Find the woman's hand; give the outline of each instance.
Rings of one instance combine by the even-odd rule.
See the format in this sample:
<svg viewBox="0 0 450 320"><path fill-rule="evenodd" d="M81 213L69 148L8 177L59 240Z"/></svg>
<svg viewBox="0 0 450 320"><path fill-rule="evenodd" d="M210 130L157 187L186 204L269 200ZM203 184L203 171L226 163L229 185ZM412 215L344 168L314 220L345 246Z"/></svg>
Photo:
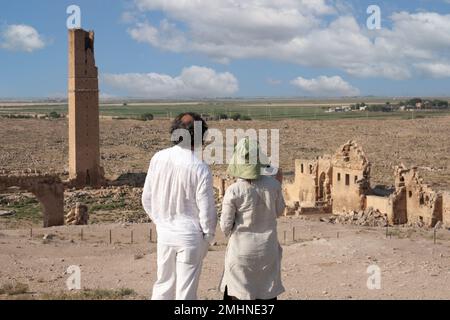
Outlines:
<svg viewBox="0 0 450 320"><path fill-rule="evenodd" d="M283 173L283 172L281 168L279 168L277 174L275 178L281 183L279 184L283 184L283 178L284 180Z"/></svg>

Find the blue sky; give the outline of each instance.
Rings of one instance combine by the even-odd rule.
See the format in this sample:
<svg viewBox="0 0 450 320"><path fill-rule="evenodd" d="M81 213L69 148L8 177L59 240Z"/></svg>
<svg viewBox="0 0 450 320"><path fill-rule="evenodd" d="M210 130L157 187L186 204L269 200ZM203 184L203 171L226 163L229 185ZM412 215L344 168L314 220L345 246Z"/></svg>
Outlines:
<svg viewBox="0 0 450 320"><path fill-rule="evenodd" d="M175 0L122 0L116 1L94 0L67 1L63 0L17 0L0 2L0 98L44 97L65 96L67 88L67 47L66 8L73 3L81 8L83 29L96 30L96 60L101 76L101 91L103 96L127 96L153 98L244 97L263 96L271 97L376 95L381 96L448 96L450 92L450 39L444 35L450 34L450 0L369 1L321 0L312 5L307 0L261 1L242 1L242 7L225 0L207 2L199 7L198 2L182 7ZM381 8L382 26L381 31L371 31L366 28L367 6L375 3ZM28 31L28 40L15 39ZM18 26L27 26L17 35Z"/></svg>

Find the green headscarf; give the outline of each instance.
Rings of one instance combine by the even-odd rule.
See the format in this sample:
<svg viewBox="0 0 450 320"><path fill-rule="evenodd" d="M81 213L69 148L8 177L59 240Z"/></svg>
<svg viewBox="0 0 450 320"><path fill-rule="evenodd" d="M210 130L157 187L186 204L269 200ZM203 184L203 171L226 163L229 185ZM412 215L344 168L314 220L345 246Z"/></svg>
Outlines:
<svg viewBox="0 0 450 320"><path fill-rule="evenodd" d="M260 157L265 157L259 154L259 146L256 140L251 140L247 137L238 142L236 146L227 171L227 174L234 177L249 180L257 180L261 175L261 168L265 166L261 162ZM261 160L265 161L268 160L264 158Z"/></svg>

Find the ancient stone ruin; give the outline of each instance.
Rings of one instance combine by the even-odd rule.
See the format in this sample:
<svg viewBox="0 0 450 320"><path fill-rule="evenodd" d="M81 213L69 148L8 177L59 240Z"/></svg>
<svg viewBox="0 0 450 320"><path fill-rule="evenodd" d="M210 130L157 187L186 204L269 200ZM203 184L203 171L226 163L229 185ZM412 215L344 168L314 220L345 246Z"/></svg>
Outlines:
<svg viewBox="0 0 450 320"><path fill-rule="evenodd" d="M43 226L46 227L59 226L64 224L64 186L59 177L53 175L43 174L29 171L18 173L10 173L6 171L0 171L0 192L7 192L12 188L16 188L34 194L41 204L43 215Z"/></svg>
<svg viewBox="0 0 450 320"><path fill-rule="evenodd" d="M300 213L316 212L331 213L337 213L354 210L359 210L365 208L365 197L369 190L370 186L370 164L360 147L355 143L350 141L339 149L337 153L332 156L326 155L313 160L295 160L295 179L294 183L286 186L285 189L286 200L290 203L290 207L299 208Z"/></svg>
<svg viewBox="0 0 450 320"><path fill-rule="evenodd" d="M81 203L76 203L76 206L70 210L70 212L66 215L65 219L66 225L88 225L89 217L88 211L88 207L85 205Z"/></svg>
<svg viewBox="0 0 450 320"><path fill-rule="evenodd" d="M403 224L407 223L419 225L434 226L439 221L443 221L443 195L432 190L428 185L424 184L417 171L417 168L407 169L403 164L395 168L395 188L390 195L379 195L375 193L367 196L367 202L366 206L377 209L386 214L389 221L395 224Z"/></svg>
<svg viewBox="0 0 450 320"><path fill-rule="evenodd" d="M0 171L0 191L7 191L14 187L33 193L40 202L43 209L44 227L60 226L64 224L64 192L65 186L72 188L99 187L104 183L104 173L100 165L99 109L98 71L95 64L94 51L94 33L80 29L69 30L69 66L68 93L69 115L69 181L63 183L57 175L42 174L30 171L22 173L9 173L4 170ZM87 214L81 213L83 207L77 207L75 211L75 224L87 223Z"/></svg>
<svg viewBox="0 0 450 320"><path fill-rule="evenodd" d="M448 192L444 192L443 195L443 209L442 218L443 223L445 226L450 228L450 193Z"/></svg>
<svg viewBox="0 0 450 320"><path fill-rule="evenodd" d="M391 189L384 187L371 188L370 179L371 165L361 148L354 141L349 141L338 149L336 153L332 156L325 155L314 160L295 160L295 181L283 187L288 205L285 215L296 215L310 213L332 213L336 215L351 215L350 219L360 220L365 217L382 217L391 224L412 224L433 227L440 221L450 228L450 194L433 191L420 177L416 168L407 169L403 164L395 168L395 188Z"/></svg>
<svg viewBox="0 0 450 320"><path fill-rule="evenodd" d="M89 32L79 29L69 30L69 68L68 93L69 115L69 174L72 185L77 188L83 188L87 186L99 187L102 183L104 174L100 165L99 110L99 100L98 71L95 64L94 49L94 32Z"/></svg>

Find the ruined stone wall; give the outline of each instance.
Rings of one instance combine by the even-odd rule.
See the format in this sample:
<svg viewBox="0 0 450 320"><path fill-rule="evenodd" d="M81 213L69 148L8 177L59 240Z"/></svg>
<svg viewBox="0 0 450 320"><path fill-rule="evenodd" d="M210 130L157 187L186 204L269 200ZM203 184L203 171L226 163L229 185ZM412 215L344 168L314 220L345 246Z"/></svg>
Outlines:
<svg viewBox="0 0 450 320"><path fill-rule="evenodd" d="M316 205L316 187L317 165L317 161L305 160L295 160L295 179L293 183L289 184L284 187L285 191L286 198L285 200L290 203L298 202L304 207L310 207Z"/></svg>
<svg viewBox="0 0 450 320"><path fill-rule="evenodd" d="M408 213L407 202L406 189L407 188L403 187L396 190L393 195L390 196L390 201L392 202L392 206L393 210L392 217L390 217L389 222L393 224L406 224L408 221Z"/></svg>
<svg viewBox="0 0 450 320"><path fill-rule="evenodd" d="M383 196L371 195L366 195L366 209L371 209L376 210L387 216L387 219L390 224L403 224L407 223L406 193L404 188L396 191L388 197Z"/></svg>
<svg viewBox="0 0 450 320"><path fill-rule="evenodd" d="M295 179L293 183L284 186L285 197L287 202L292 204L298 202L301 207L305 208L309 208L331 204L331 188L332 174L331 161L329 157L325 157L314 160L295 160Z"/></svg>
<svg viewBox="0 0 450 320"><path fill-rule="evenodd" d="M442 195L432 190L428 185L424 184L422 179L418 174L417 169L413 168L408 170L404 168L403 169L400 174L404 181L406 192L406 208L408 219L408 223L423 223L427 226L433 227L438 221L442 221L443 201Z"/></svg>
<svg viewBox="0 0 450 320"><path fill-rule="evenodd" d="M346 168L334 168L333 173L333 185L332 189L333 209L333 214L340 214L351 211L365 210L365 191L359 182L362 172L359 170L354 170Z"/></svg>
<svg viewBox="0 0 450 320"><path fill-rule="evenodd" d="M43 218L43 224L44 228L64 225L64 186L59 177L51 175L42 175L38 173L28 173L16 174L11 173L0 175L0 192L12 187L17 187L22 190L30 192L34 194L42 206Z"/></svg>
<svg viewBox="0 0 450 320"><path fill-rule="evenodd" d="M78 29L74 30L69 30L69 69L68 92L69 116L69 174L74 186L80 188L87 186L99 186L102 182L103 172L100 166L99 115L99 102L98 71L95 64L94 51L94 33Z"/></svg>
<svg viewBox="0 0 450 320"><path fill-rule="evenodd" d="M442 220L445 227L450 228L450 192L445 192L443 195L443 209Z"/></svg>
<svg viewBox="0 0 450 320"><path fill-rule="evenodd" d="M295 181L291 184L284 185L285 196L288 207L286 211L288 215L299 214L303 212L326 212L327 202L331 205L333 214L344 215L352 211L357 212L371 208L387 216L389 223L394 224L417 224L432 227L439 221L443 221L445 225L450 226L450 193L443 194L433 191L419 176L416 168L407 169L403 164L395 168L395 191L391 188L386 192L380 193L376 188L372 190L370 183L371 165L361 148L352 140L342 146L331 158L326 156L312 160L296 160L295 167Z"/></svg>
<svg viewBox="0 0 450 320"><path fill-rule="evenodd" d="M332 159L333 174L332 189L331 195L333 200L332 208L333 214L342 214L346 212L364 210L366 203L366 196L370 191L370 164L367 159L362 150L356 143L351 140L339 149Z"/></svg>
<svg viewBox="0 0 450 320"><path fill-rule="evenodd" d="M373 210L377 210L382 213L387 215L388 220L391 224L394 220L394 211L392 199L389 197L385 197L373 195L370 195L366 197L366 206L368 209L372 208Z"/></svg>

